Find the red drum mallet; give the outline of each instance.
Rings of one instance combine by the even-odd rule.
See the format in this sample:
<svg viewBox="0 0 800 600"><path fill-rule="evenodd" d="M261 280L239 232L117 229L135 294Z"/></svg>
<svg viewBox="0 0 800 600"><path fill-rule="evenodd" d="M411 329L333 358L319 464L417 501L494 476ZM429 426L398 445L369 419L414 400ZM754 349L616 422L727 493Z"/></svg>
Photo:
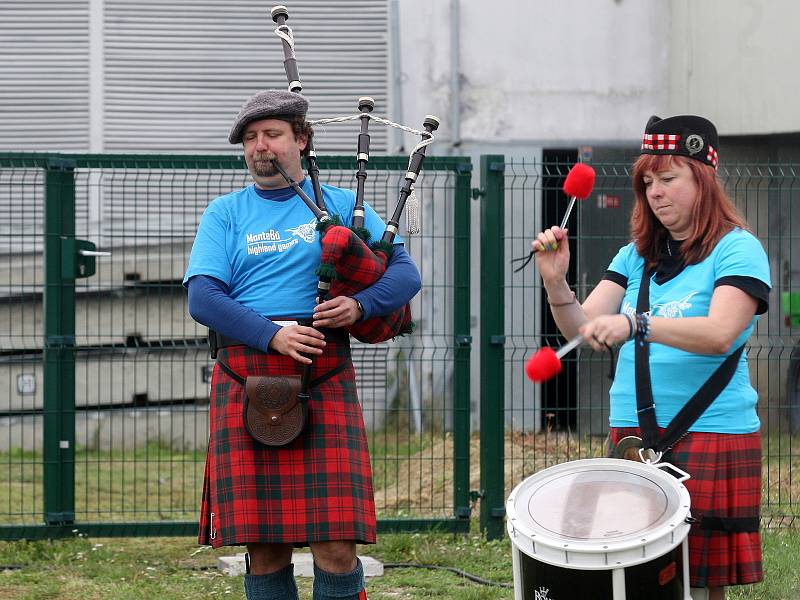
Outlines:
<svg viewBox="0 0 800 600"><path fill-rule="evenodd" d="M560 229L564 229L577 199L584 200L591 194L595 181L596 174L593 168L583 163L576 163L571 169L566 177L562 188L565 194L571 198L570 203L560 225ZM524 268L533 257L535 252L531 251L527 257L522 257L511 260L512 263L521 260L526 261L513 272L517 272Z"/></svg>
<svg viewBox="0 0 800 600"><path fill-rule="evenodd" d="M529 379L536 383L540 383L548 380L556 376L562 370L561 358L583 342L583 335L578 335L556 351L549 347L542 347L532 355L528 360L525 367L525 371Z"/></svg>
<svg viewBox="0 0 800 600"><path fill-rule="evenodd" d="M571 197L570 203L560 225L560 229L564 229L577 199L585 200L591 194L595 181L596 174L593 168L583 163L576 163L568 174L563 185L563 190L566 195Z"/></svg>

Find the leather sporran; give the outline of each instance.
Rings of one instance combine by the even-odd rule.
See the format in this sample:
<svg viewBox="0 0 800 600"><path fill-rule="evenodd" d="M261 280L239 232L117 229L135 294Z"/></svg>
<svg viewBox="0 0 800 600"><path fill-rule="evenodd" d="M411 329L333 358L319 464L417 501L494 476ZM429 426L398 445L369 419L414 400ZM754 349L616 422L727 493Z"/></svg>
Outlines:
<svg viewBox="0 0 800 600"><path fill-rule="evenodd" d="M291 443L303 432L307 421L308 411L308 394L301 394L301 378L298 374L288 376L251 376L246 378L244 389L243 417L246 430L257 441L268 446L282 446Z"/></svg>

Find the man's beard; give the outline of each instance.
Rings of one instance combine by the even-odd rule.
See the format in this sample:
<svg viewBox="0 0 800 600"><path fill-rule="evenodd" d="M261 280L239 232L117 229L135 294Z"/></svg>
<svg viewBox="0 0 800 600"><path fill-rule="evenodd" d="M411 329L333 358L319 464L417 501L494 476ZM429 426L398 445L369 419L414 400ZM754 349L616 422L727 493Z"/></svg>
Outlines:
<svg viewBox="0 0 800 600"><path fill-rule="evenodd" d="M262 157L258 157L253 159L253 174L259 177L271 177L277 175L278 171L272 162L272 160Z"/></svg>

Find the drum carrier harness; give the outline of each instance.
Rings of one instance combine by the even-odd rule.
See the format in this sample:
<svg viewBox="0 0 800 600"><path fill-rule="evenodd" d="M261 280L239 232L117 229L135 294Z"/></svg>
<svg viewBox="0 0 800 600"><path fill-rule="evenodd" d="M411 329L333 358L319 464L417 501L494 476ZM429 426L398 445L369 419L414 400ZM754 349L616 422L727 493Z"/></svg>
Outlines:
<svg viewBox="0 0 800 600"><path fill-rule="evenodd" d="M649 341L645 339L644 333L637 333L635 340L635 379L638 422L642 437L629 436L620 440L613 454L619 458L631 458L647 463L656 463L689 433L690 428L731 381L744 348L744 343L724 360L671 421L660 436L656 418L650 373L649 356ZM702 516L699 523L702 529L732 532L754 532L759 530L759 516L738 518L710 516ZM653 271L645 267L638 295L636 309L638 313L650 312L649 295L650 282Z"/></svg>

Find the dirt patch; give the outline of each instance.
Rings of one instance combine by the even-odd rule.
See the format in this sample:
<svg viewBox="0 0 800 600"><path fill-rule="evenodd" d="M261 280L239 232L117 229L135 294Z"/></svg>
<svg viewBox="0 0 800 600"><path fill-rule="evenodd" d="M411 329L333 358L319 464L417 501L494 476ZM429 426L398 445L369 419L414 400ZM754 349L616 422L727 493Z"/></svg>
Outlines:
<svg viewBox="0 0 800 600"><path fill-rule="evenodd" d="M452 434L446 434L443 438L413 455L399 459L393 465L392 484L375 491L376 508L380 512L407 512L417 516L435 517L452 516L454 456ZM536 434L513 433L505 435L504 446L504 478L506 495L526 477L546 467L567 461L604 455L603 440L599 438L581 438L565 432L548 432ZM470 470L469 490L480 490L480 441L478 435L471 437L469 458Z"/></svg>

